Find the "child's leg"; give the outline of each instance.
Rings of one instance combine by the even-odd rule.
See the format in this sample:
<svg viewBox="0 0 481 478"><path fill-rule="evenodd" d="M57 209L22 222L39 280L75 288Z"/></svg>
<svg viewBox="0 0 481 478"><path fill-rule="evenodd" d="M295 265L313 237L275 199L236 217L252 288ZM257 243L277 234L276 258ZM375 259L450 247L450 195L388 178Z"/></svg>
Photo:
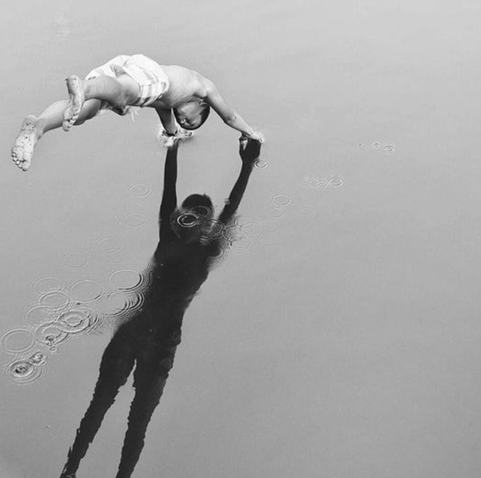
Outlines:
<svg viewBox="0 0 481 478"><path fill-rule="evenodd" d="M139 88L138 84L127 75L122 75L117 79L106 76L102 76L88 80L83 80L73 75L66 81L69 93L69 100L56 102L45 110L38 118L34 116L26 116L11 152L12 159L18 167L24 171L29 169L36 144L45 132L61 127L67 131L75 124L81 124L97 114L102 101L106 101L114 106L123 107L132 103L137 99Z"/></svg>
<svg viewBox="0 0 481 478"><path fill-rule="evenodd" d="M69 100L64 112L62 127L67 132L77 120L85 101L92 99L96 99L108 102L111 106L122 108L133 103L137 99L139 92L139 84L129 76L124 74L116 78L108 76L101 76L87 80L83 80L76 76L70 76L67 80L67 86L69 94Z"/></svg>
<svg viewBox="0 0 481 478"><path fill-rule="evenodd" d="M64 112L68 104L68 100L63 100L55 103L49 107L37 118L38 128L41 137L45 133L53 129L59 128L62 125ZM94 117L98 114L101 104L101 100L89 100L84 103L75 123L75 125L82 125L85 121Z"/></svg>
<svg viewBox="0 0 481 478"><path fill-rule="evenodd" d="M53 129L59 128L62 125L64 112L69 102L65 100L56 102L50 106L38 117L30 115L25 118L12 148L11 155L13 160L18 167L24 171L29 169L36 144L43 134ZM90 100L85 102L79 114L75 124L81 124L85 121L93 117L98 113L101 103L99 100Z"/></svg>

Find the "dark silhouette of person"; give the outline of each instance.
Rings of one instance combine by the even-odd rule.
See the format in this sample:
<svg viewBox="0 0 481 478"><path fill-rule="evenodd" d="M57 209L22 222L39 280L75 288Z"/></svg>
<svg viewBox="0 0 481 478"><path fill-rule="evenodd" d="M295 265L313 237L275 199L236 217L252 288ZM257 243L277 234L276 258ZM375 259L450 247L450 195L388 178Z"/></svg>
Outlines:
<svg viewBox="0 0 481 478"><path fill-rule="evenodd" d="M215 221L212 200L206 195L193 194L187 197L181 206L177 207L176 187L178 142L168 149L165 163L163 192L159 218L159 243L148 267L144 274L145 280L141 290L144 300L142 307L123 318L102 356L99 375L91 402L81 422L60 478L74 478L81 461L100 427L105 414L114 402L119 390L125 384L133 369L135 395L132 401L120 461L116 478L129 478L137 463L144 445L146 430L155 409L159 403L170 371L173 366L176 349L181 340L181 327L185 312L198 290L207 278L213 263L227 245L222 230L233 223L235 215L244 193L253 167L259 156L261 146L259 142L241 137L239 150L242 161L240 174L220 215Z"/></svg>

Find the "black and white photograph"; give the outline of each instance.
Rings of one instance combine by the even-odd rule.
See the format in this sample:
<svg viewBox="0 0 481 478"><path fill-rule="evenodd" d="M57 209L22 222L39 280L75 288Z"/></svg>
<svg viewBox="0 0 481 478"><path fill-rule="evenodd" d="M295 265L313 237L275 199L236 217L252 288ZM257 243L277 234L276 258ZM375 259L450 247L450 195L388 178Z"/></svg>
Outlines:
<svg viewBox="0 0 481 478"><path fill-rule="evenodd" d="M0 202L1 319L0 324L0 478L481 478L481 167L481 3L471 0L347 0L156 2L41 0L3 2L0 19L2 44Z"/></svg>

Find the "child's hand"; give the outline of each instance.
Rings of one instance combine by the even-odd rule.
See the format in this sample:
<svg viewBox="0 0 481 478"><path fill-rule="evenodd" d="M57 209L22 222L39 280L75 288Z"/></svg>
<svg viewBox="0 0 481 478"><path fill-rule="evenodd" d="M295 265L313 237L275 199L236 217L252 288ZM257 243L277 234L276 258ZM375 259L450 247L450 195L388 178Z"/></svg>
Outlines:
<svg viewBox="0 0 481 478"><path fill-rule="evenodd" d="M264 143L264 138L261 132L253 130L255 131L249 135L242 134L244 135L241 135L252 140L257 141L260 143Z"/></svg>
<svg viewBox="0 0 481 478"><path fill-rule="evenodd" d="M239 149L239 153L243 161L254 162L259 158L260 154L261 146L261 142L257 140L249 138L245 136L241 136L239 140L240 144Z"/></svg>
<svg viewBox="0 0 481 478"><path fill-rule="evenodd" d="M172 135L167 134L163 129L159 135L159 139L164 147L168 148L174 146L178 141L188 139L192 137L194 133L190 131L185 130L179 127L176 133Z"/></svg>

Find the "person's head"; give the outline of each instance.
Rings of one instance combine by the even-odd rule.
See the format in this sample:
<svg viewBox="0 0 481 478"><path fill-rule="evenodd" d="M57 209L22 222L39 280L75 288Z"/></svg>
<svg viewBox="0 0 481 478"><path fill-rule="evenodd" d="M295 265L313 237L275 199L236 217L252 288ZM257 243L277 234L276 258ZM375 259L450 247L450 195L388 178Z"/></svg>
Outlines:
<svg viewBox="0 0 481 478"><path fill-rule="evenodd" d="M208 117L210 112L210 106L202 100L195 100L173 109L176 120L181 127L186 130L193 130L197 129L204 124Z"/></svg>
<svg viewBox="0 0 481 478"><path fill-rule="evenodd" d="M187 243L201 241L208 233L212 227L214 211L212 201L208 195L192 194L185 199L180 207L174 215L173 222L173 227L178 237Z"/></svg>

